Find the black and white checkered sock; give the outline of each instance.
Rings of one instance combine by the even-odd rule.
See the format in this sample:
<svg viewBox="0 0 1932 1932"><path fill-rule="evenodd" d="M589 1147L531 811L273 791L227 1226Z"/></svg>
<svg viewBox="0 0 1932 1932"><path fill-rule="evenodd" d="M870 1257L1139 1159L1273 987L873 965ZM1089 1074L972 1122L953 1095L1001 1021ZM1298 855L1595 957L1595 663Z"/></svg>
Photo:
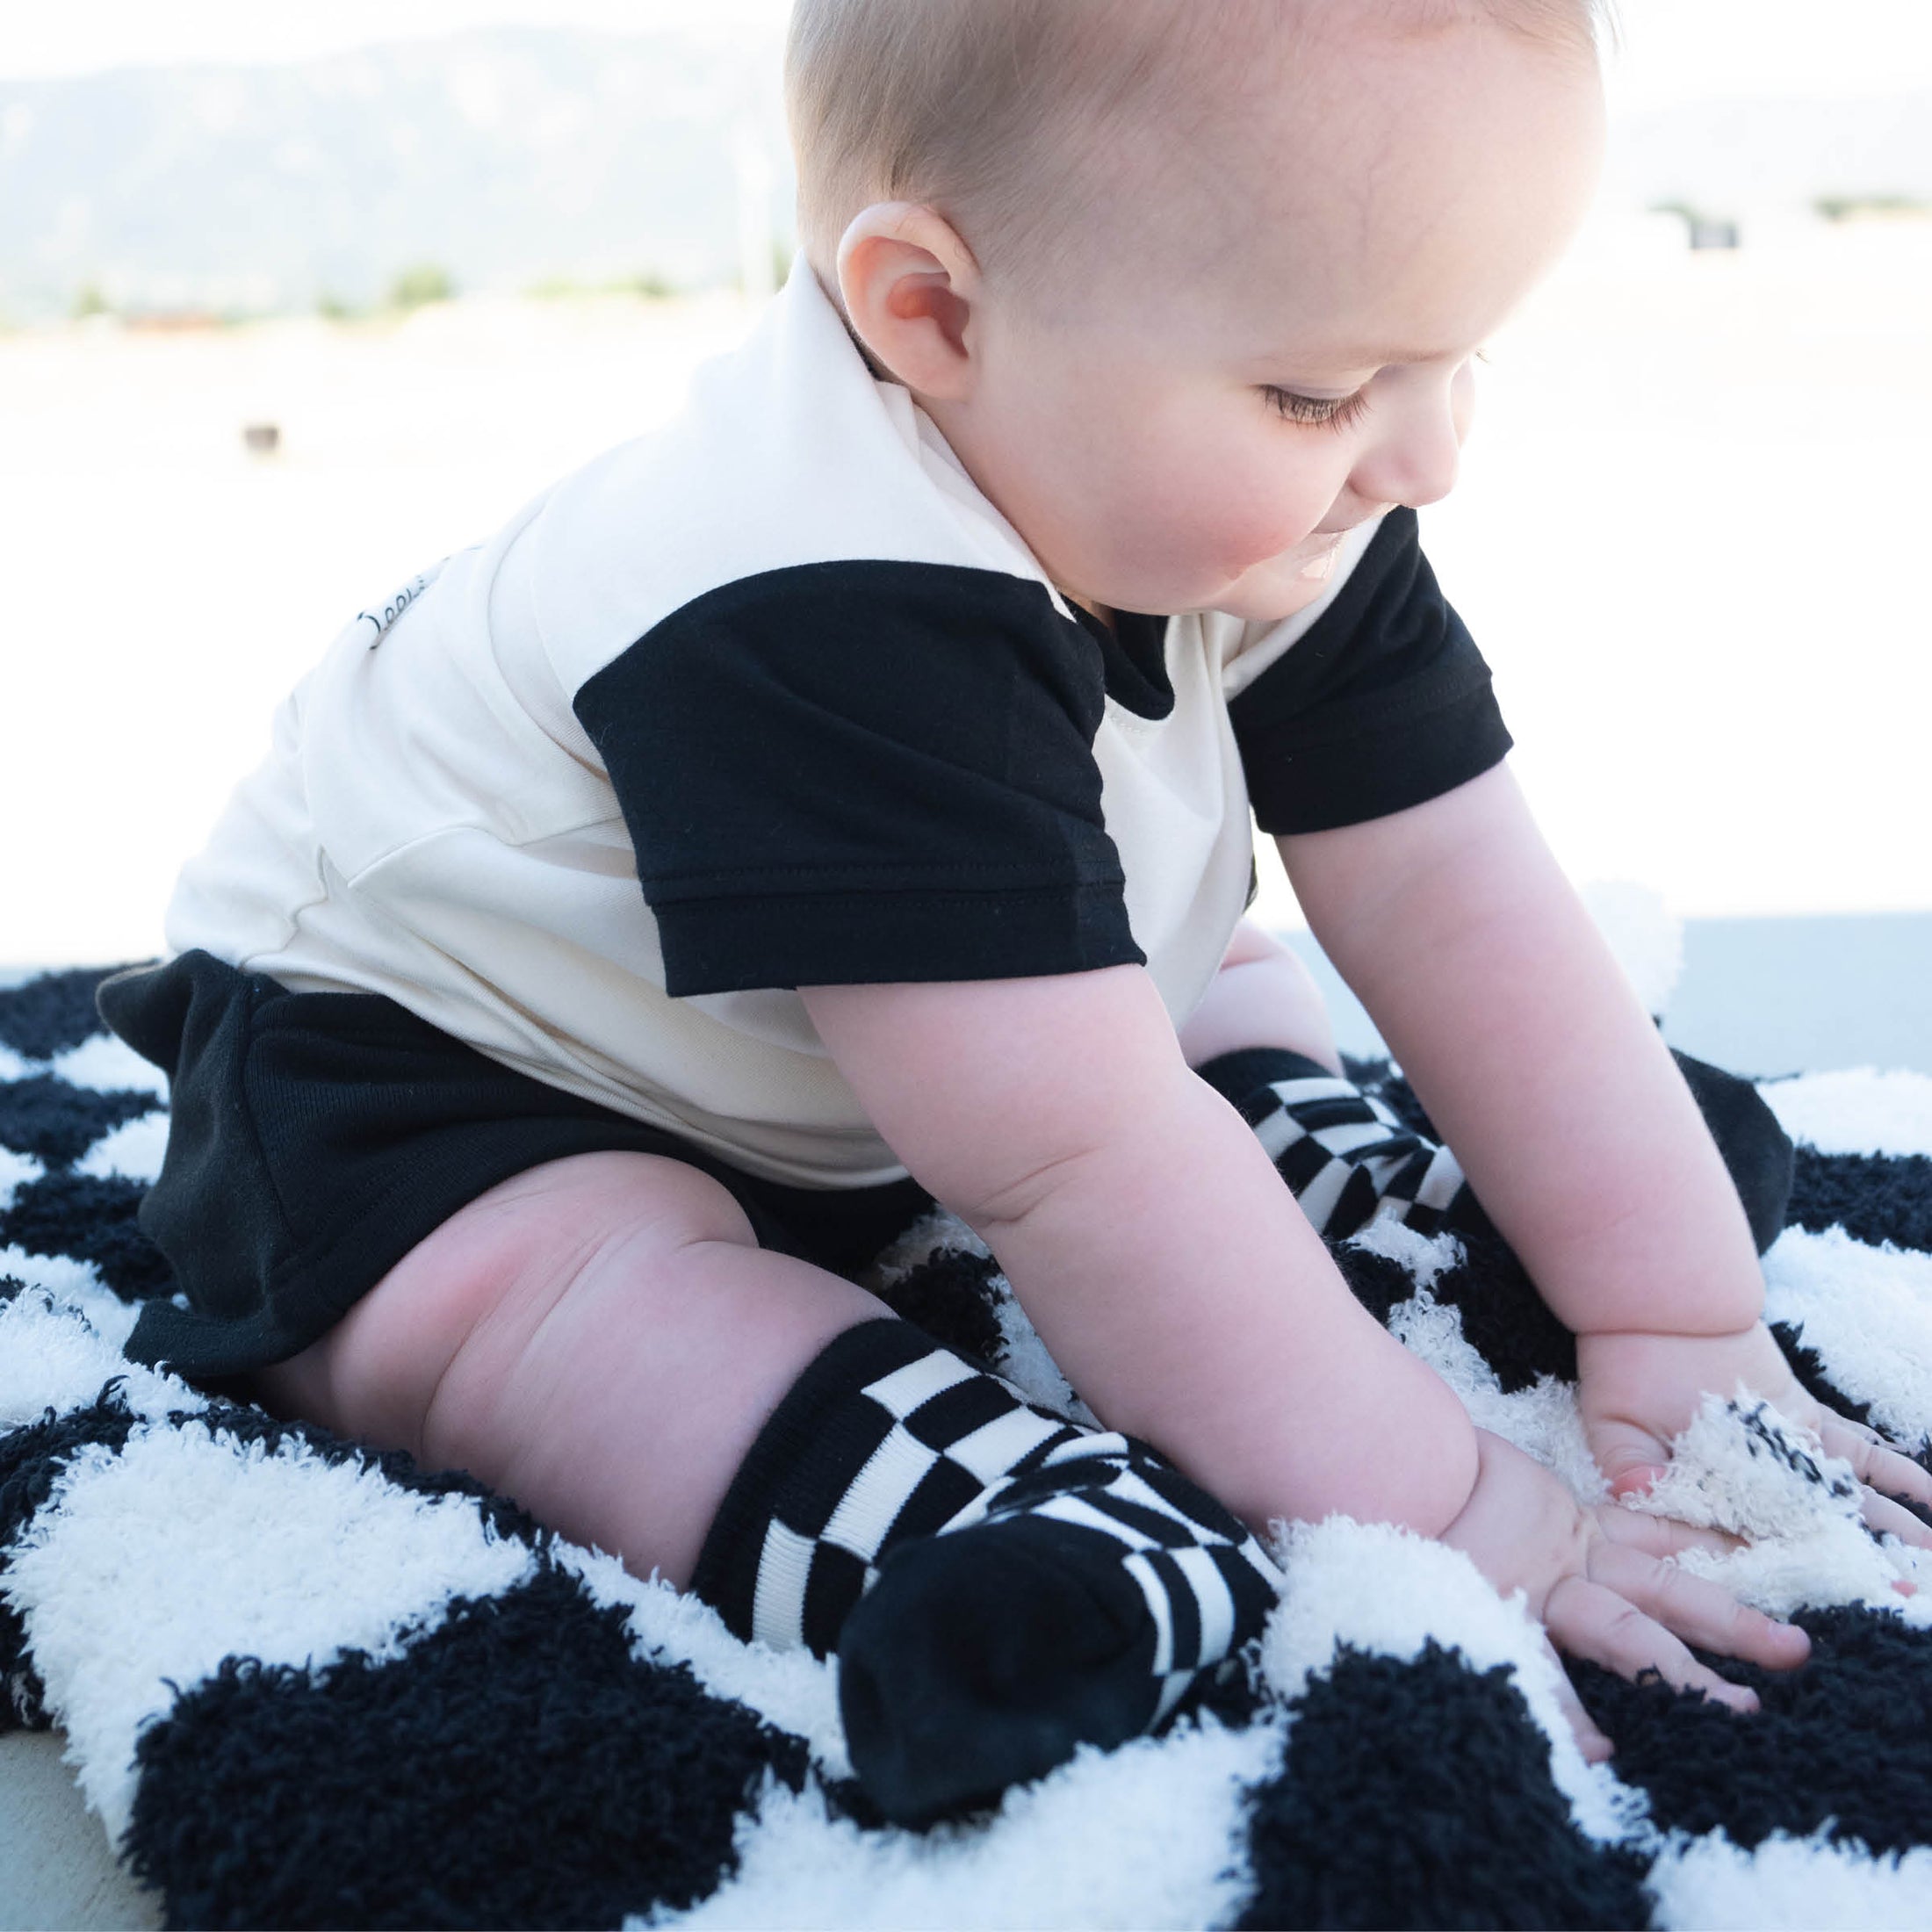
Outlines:
<svg viewBox="0 0 1932 1932"><path fill-rule="evenodd" d="M1316 1231L1331 1240L1346 1239L1378 1216L1396 1219L1426 1236L1450 1229L1489 1228L1453 1153L1409 1128L1386 1104L1305 1056L1284 1049L1258 1048L1229 1052L1203 1064L1196 1072L1225 1096L1253 1129Z"/></svg>
<svg viewBox="0 0 1932 1932"><path fill-rule="evenodd" d="M934 1344L912 1324L890 1319L861 1324L836 1338L806 1369L753 1445L707 1539L693 1586L743 1638L840 1654L841 1699L855 1771L886 1815L910 1824L956 1811L1056 1767L1085 1741L1110 1747L1164 1723L1200 1676L1258 1634L1276 1597L1279 1574L1242 1524L1141 1442L1077 1426L1028 1404L1011 1386Z"/></svg>

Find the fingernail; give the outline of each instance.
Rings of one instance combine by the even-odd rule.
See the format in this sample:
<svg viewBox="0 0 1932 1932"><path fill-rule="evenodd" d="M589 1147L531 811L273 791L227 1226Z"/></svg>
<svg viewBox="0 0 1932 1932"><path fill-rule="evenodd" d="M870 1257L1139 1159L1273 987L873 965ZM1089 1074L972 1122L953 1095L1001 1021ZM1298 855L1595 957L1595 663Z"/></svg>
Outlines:
<svg viewBox="0 0 1932 1932"><path fill-rule="evenodd" d="M1661 1466L1644 1466L1624 1471L1613 1479L1611 1486L1613 1496L1620 1498L1647 1494L1665 1473Z"/></svg>

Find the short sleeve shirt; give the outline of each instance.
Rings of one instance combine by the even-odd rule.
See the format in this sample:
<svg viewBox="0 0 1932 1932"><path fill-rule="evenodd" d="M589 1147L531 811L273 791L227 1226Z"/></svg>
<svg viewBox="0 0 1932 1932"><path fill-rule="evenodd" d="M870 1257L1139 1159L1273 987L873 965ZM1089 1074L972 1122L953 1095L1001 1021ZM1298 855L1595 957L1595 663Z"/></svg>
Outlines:
<svg viewBox="0 0 1932 1932"><path fill-rule="evenodd" d="M358 615L278 713L270 757L242 787L174 897L167 936L304 991L377 991L517 1070L679 1133L758 1174L806 1185L864 1186L903 1173L818 1040L796 989L822 984L1014 977L1144 965L1178 1023L1208 985L1251 890L1252 829L1299 833L1363 820L1421 803L1492 766L1509 746L1481 657L1436 587L1407 510L1352 534L1321 602L1284 624L1263 627L1215 613L1121 614L1112 628L1068 603L903 388L874 379L831 302L802 263L746 343L703 371L678 420L566 477L499 531Z"/></svg>

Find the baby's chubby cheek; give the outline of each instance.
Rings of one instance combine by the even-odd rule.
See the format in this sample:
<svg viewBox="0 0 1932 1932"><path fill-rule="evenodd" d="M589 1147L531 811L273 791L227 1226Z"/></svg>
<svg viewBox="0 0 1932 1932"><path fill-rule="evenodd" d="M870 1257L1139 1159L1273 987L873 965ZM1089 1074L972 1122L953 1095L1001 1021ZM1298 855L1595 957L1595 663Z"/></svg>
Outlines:
<svg viewBox="0 0 1932 1932"><path fill-rule="evenodd" d="M1114 478L1115 487L1098 494L1093 535L1105 547L1114 594L1107 600L1121 608L1164 610L1221 607L1221 597L1249 576L1303 548L1333 502L1330 488L1283 492L1277 479L1246 478L1236 466L1178 463Z"/></svg>

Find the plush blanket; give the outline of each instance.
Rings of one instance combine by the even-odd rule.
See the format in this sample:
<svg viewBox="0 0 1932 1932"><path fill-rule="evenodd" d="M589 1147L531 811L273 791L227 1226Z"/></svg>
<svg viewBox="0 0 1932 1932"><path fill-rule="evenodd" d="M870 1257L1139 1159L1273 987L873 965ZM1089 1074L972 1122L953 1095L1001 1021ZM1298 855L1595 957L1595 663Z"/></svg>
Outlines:
<svg viewBox="0 0 1932 1932"><path fill-rule="evenodd" d="M1286 1595L1264 1638L1165 1736L1078 1759L985 1816L919 1835L881 1827L848 1777L830 1666L738 1644L704 1607L544 1532L502 1498L128 1364L119 1352L141 1298L172 1291L133 1215L165 1134L164 1091L152 1070L97 1029L90 973L62 973L0 994L0 1725L58 1726L84 1797L174 1925L1316 1926L1932 1926L1932 1568L1864 1533L1837 1471L1768 1412L1713 1403L1681 1445L1678 1483L1758 1540L1721 1570L1752 1601L1796 1613L1816 1643L1809 1665L1783 1679L1739 1669L1763 1698L1751 1719L1581 1667L1575 1676L1618 1755L1592 1769L1569 1741L1531 1623L1456 1554L1400 1532L1337 1520L1285 1536ZM1767 1258L1770 1315L1804 1378L1830 1401L1922 1451L1932 1431L1932 1079L1864 1071L1767 1082L1763 1091L1801 1145L1790 1226ZM1380 1225L1337 1252L1356 1293L1458 1388L1478 1419L1590 1487L1570 1387L1573 1351L1507 1252ZM1048 1401L1074 1401L970 1234L934 1216L883 1257L875 1284L898 1310ZM1393 1101L1413 1104L1387 1067L1369 1070Z"/></svg>

